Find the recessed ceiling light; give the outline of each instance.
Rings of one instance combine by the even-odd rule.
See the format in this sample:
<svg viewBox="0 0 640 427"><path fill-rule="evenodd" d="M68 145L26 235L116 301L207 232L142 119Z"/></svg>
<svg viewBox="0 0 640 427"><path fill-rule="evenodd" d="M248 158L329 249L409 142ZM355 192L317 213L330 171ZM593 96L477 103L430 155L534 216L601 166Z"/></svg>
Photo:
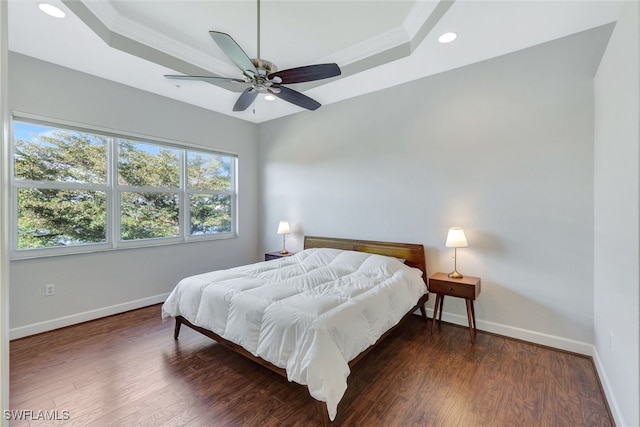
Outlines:
<svg viewBox="0 0 640 427"><path fill-rule="evenodd" d="M65 12L60 9L57 7L47 3L38 3L38 5L39 9L48 15L57 18L63 18L66 16Z"/></svg>
<svg viewBox="0 0 640 427"><path fill-rule="evenodd" d="M268 101L272 101L276 99L276 97L275 96L271 94L268 94L264 96L264 99Z"/></svg>
<svg viewBox="0 0 640 427"><path fill-rule="evenodd" d="M438 39L438 41L441 43L448 43L454 41L457 37L457 33L453 32L449 32L442 34Z"/></svg>

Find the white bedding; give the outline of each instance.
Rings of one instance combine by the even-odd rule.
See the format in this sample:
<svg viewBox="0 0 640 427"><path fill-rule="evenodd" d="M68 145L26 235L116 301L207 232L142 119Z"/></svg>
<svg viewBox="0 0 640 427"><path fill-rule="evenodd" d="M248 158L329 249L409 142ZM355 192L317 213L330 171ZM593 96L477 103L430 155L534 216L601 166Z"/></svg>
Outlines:
<svg viewBox="0 0 640 427"><path fill-rule="evenodd" d="M330 419L334 420L339 402L347 388L347 378L350 372L348 362L377 341L380 336L401 320L427 290L420 270L412 268L393 258L358 252L316 248L308 249L290 257L192 276L181 280L161 308L163 319L180 315L196 325L210 330L224 338L242 346L250 352L286 370L289 380L308 386L309 392L315 399L326 402Z"/></svg>

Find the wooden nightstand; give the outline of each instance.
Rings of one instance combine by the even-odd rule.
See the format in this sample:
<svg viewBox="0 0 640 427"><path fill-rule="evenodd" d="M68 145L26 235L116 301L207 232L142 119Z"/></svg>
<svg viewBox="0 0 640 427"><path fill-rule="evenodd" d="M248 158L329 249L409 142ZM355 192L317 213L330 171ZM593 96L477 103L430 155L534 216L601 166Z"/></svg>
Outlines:
<svg viewBox="0 0 640 427"><path fill-rule="evenodd" d="M436 300L435 302L431 330L436 322L436 318L441 321L444 297L445 295L464 298L466 302L467 313L471 342L473 343L475 339L476 330L476 325L474 305L474 301L480 293L481 289L481 279L477 277L466 276L460 279L449 278L446 273L436 273L430 277L428 282L429 292L436 293Z"/></svg>
<svg viewBox="0 0 640 427"><path fill-rule="evenodd" d="M283 254L279 251L277 252L273 252L265 253L265 261L288 257L293 255L296 253L290 252Z"/></svg>

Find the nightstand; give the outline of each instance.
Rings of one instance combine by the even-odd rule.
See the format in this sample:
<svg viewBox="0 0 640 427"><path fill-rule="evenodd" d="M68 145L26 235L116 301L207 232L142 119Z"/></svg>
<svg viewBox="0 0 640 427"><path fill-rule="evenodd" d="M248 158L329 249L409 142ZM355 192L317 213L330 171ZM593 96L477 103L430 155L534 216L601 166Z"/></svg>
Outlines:
<svg viewBox="0 0 640 427"><path fill-rule="evenodd" d="M432 331L437 319L441 321L443 307L443 303L445 295L455 297L464 298L466 302L467 313L471 342L474 342L477 329L476 325L474 305L474 300L479 296L481 289L481 279L477 277L465 276L459 279L449 278L446 273L436 273L429 278L428 288L430 293L436 293L436 299L435 303L431 329Z"/></svg>
<svg viewBox="0 0 640 427"><path fill-rule="evenodd" d="M279 251L277 252L273 252L265 253L265 261L288 257L293 255L296 253L290 252L283 254Z"/></svg>

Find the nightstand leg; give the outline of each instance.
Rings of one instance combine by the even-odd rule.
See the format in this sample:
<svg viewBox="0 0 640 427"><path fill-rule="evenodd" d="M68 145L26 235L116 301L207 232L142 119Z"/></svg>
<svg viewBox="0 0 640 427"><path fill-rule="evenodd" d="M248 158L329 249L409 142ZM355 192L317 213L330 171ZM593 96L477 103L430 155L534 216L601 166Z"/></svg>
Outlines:
<svg viewBox="0 0 640 427"><path fill-rule="evenodd" d="M431 330L433 333L433 328L436 322L436 320L438 316L438 312L439 308L441 311L442 299L442 295L440 294L436 294L436 299L435 301L432 321Z"/></svg>
<svg viewBox="0 0 640 427"><path fill-rule="evenodd" d="M472 316L473 322L474 335L477 331L477 327L475 313L474 305L474 301L472 299L470 302Z"/></svg>
<svg viewBox="0 0 640 427"><path fill-rule="evenodd" d="M473 305L473 301L470 299L465 299L466 303L467 313L469 326L469 330L471 342L472 344L474 343L475 335L475 315Z"/></svg>

